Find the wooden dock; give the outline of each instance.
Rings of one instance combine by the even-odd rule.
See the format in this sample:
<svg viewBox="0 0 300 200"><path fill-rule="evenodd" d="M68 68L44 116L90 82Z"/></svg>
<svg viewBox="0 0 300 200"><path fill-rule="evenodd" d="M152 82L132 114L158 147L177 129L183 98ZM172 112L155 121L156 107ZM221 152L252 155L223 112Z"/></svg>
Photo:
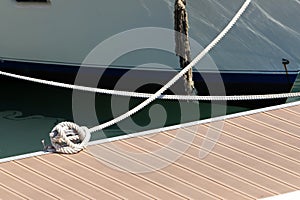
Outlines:
<svg viewBox="0 0 300 200"><path fill-rule="evenodd" d="M252 199L259 199L297 191L300 189L300 103L256 112L249 112L228 117L220 121L207 122L172 130L90 146L87 150L75 155L67 155L51 154L7 162L0 163L0 199L98 199L227 199L231 200ZM183 151L175 145L170 145L174 143L189 147ZM186 133L186 138L195 137L192 142L177 134ZM214 147L211 151L204 145L203 140ZM200 152L209 153L203 158L199 158ZM213 124L223 122L222 128ZM147 160L140 159L141 156L146 156ZM176 159L170 155L179 155ZM129 173L123 170L130 168ZM144 173L138 171L144 169Z"/></svg>

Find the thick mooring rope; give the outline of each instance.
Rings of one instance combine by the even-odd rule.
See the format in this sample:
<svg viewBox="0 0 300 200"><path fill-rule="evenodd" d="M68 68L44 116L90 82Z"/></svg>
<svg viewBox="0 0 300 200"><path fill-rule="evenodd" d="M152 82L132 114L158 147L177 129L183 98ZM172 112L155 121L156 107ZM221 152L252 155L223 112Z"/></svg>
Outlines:
<svg viewBox="0 0 300 200"><path fill-rule="evenodd" d="M91 133L88 129L87 127L81 127L74 123L70 122L63 122L54 127L49 135L51 140L52 148L54 148L56 152L61 153L69 154L73 154L79 152L84 149L87 145L91 137Z"/></svg>
<svg viewBox="0 0 300 200"><path fill-rule="evenodd" d="M251 3L251 0L246 0L242 6L230 22L218 36L187 66L183 69L162 88L154 94L136 93L132 92L116 91L72 85L37 79L13 74L0 71L0 75L2 75L24 80L60 87L68 88L78 90L108 94L126 96L148 98L135 108L120 116L112 120L98 126L89 129L85 127L81 127L71 122L63 122L54 127L50 135L51 142L56 151L57 152L69 154L77 153L85 148L91 136L91 133L96 132L113 125L131 116L158 98L167 99L190 100L247 100L258 99L279 98L300 96L300 93L272 95L236 96L207 96L203 97L197 96L184 96L162 95L163 93L182 77L204 57L214 46L218 44L223 37L227 34Z"/></svg>
<svg viewBox="0 0 300 200"><path fill-rule="evenodd" d="M222 96L207 96L185 95L160 95L157 99L171 100L190 101L238 101L259 100L276 99L285 98L289 98L300 97L300 92L295 92L291 93L272 94L254 95L244 95ZM154 94L144 93L132 92L126 91L112 90L82 86L68 84L51 81L43 80L35 78L28 77L0 71L0 75L18 79L47 85L76 90L80 91L111 95L138 98L142 98L146 99L152 96Z"/></svg>
<svg viewBox="0 0 300 200"><path fill-rule="evenodd" d="M180 67L183 69L184 68L190 64L191 58L191 52L190 48L189 35L188 30L189 32L188 14L186 8L186 0L177 0L175 1L174 10L174 19L175 41L175 52L177 56L179 56ZM192 69L191 67L186 74L184 76L185 88L188 95L191 95L195 89L194 85Z"/></svg>
<svg viewBox="0 0 300 200"><path fill-rule="evenodd" d="M251 2L251 0L246 0L240 9L234 17L221 33L195 58L191 63L182 70L163 87L158 91L143 102L131 110L124 114L112 120L98 126L92 128L88 130L91 133L98 131L113 125L129 117L145 107L156 99L176 82L203 58L214 46L218 44L221 39L227 34L237 21L248 7ZM72 147L64 147L66 148L61 150L65 151L62 153L76 153L80 151L81 150L76 149L72 149ZM62 126L59 123L58 127ZM84 149L84 145L82 145L83 147ZM71 129L66 128L69 130Z"/></svg>
<svg viewBox="0 0 300 200"><path fill-rule="evenodd" d="M157 99L171 100L194 101L239 101L258 100L275 99L300 97L300 92L294 92L292 93L271 94L257 95L244 95L222 96L207 96L185 95L160 95ZM82 86L68 84L51 81L43 80L10 73L6 72L0 71L0 75L17 79L24 80L37 83L64 88L76 90L80 91L111 95L138 98L142 98L146 99L152 96L154 94L144 93L132 92L126 91L112 90Z"/></svg>

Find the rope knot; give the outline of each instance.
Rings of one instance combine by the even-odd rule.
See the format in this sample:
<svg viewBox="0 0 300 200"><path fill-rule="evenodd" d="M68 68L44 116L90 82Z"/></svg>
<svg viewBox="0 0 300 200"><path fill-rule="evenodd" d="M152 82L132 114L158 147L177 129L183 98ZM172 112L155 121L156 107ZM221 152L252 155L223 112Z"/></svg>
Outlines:
<svg viewBox="0 0 300 200"><path fill-rule="evenodd" d="M87 127L81 127L74 123L70 122L61 122L53 128L51 132L49 134L52 146L53 146L56 152L61 153L70 154L74 154L79 152L83 150L87 145L91 137L91 133Z"/></svg>

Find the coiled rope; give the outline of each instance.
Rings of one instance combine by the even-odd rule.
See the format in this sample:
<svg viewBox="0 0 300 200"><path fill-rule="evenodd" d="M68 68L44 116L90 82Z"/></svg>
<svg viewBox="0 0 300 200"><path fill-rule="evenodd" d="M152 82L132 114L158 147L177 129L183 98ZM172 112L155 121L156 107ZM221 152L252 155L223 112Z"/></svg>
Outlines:
<svg viewBox="0 0 300 200"><path fill-rule="evenodd" d="M164 86L154 94L139 93L122 91L108 90L67 84L27 77L9 73L0 71L0 75L6 76L38 83L54 86L84 91L106 94L135 97L143 98L147 98L145 101L126 113L112 120L98 126L89 129L85 127L81 127L71 122L63 122L54 127L50 135L51 142L56 152L70 154L77 153L85 148L91 136L91 133L96 132L113 125L131 116L158 98L162 99L185 100L209 100L213 101L234 100L250 100L283 98L300 96L300 92L294 93L275 94L263 95L253 95L231 96L194 96L172 95L161 95L190 70L194 66L215 46L220 42L235 24L251 3L251 0L246 0L236 14L225 28L190 64L183 69Z"/></svg>

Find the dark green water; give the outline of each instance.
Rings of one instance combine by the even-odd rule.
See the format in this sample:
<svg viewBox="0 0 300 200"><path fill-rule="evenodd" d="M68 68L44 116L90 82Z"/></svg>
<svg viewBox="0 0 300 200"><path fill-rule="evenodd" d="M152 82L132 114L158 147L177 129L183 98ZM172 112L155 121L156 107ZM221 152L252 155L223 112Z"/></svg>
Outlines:
<svg viewBox="0 0 300 200"><path fill-rule="evenodd" d="M21 81L0 77L0 89L1 93L0 108L0 132L1 136L0 145L0 158L8 157L28 153L39 151L43 149L41 142L44 138L49 145L48 134L57 123L64 121L73 121L72 100L72 91L70 90ZM157 100L140 112L135 115L131 118L104 130L100 133L94 133L91 140L95 140L143 131L182 123L224 115L224 110L228 114L247 110L247 108L219 105L212 105L211 103L197 102L183 102L163 100ZM122 103L111 103L111 96L107 95L96 95L95 102L95 109L100 123L114 118L111 109L114 105L115 112L115 116L124 112L141 102L141 99L130 99L129 106L122 106ZM81 115L82 121L75 121L81 125L87 125L85 122L93 121L87 117ZM128 98L123 97L114 97L116 102L122 102ZM98 124L97 123L88 124L89 128ZM86 105L82 104L79 109L85 109Z"/></svg>

